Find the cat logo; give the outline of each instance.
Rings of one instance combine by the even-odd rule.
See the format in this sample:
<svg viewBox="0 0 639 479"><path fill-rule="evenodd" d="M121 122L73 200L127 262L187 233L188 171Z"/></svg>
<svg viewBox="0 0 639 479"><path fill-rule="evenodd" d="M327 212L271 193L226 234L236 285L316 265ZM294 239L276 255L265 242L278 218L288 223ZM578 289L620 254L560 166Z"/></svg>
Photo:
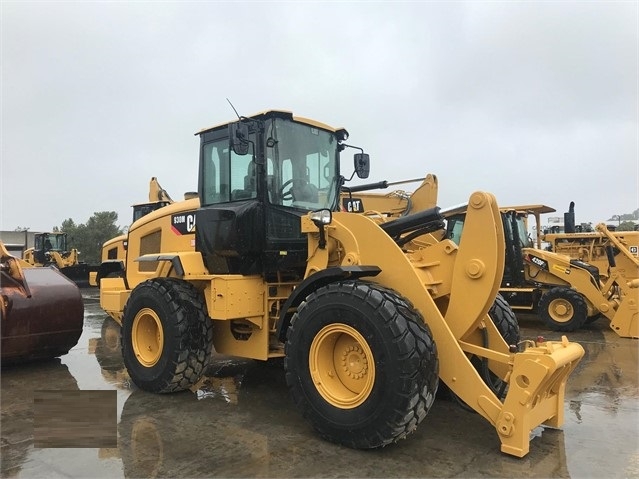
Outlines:
<svg viewBox="0 0 639 479"><path fill-rule="evenodd" d="M364 211L363 203L361 199L351 198L343 198L343 207L344 211L360 213Z"/></svg>
<svg viewBox="0 0 639 479"><path fill-rule="evenodd" d="M182 235L195 233L195 221L196 216L194 211L191 212L174 214L171 217L171 228L173 232L177 235Z"/></svg>

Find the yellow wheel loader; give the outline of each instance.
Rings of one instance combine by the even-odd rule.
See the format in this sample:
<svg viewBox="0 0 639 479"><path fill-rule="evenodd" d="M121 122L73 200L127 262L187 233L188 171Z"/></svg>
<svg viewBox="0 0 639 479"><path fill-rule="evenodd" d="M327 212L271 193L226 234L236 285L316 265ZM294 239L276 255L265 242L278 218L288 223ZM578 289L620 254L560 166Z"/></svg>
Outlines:
<svg viewBox="0 0 639 479"><path fill-rule="evenodd" d="M347 180L341 173L340 158L346 148L355 148L353 176L368 176L369 159L362 149L346 144L347 131L283 111L271 110L199 131L201 146L197 197L168 205L140 218L128 230L126 259L119 277L104 277L100 283L100 306L121 325L123 361L132 379L141 389L161 393L183 390L196 383L208 365L213 346L218 354L262 360L284 358L286 381L295 404L321 437L353 448L377 448L407 437L424 420L435 398L439 381L495 427L503 452L520 457L528 454L530 432L541 424L558 428L563 423L565 381L585 352L580 345L567 340L508 344L488 313L496 299L504 265L504 235L498 207L492 194L477 191L470 196L464 232L459 244L444 238L443 217L438 207L382 222L366 215L340 211L340 191ZM477 370L478 361L504 384L497 390Z"/></svg>
<svg viewBox="0 0 639 479"><path fill-rule="evenodd" d="M127 235L123 234L109 240L102 245L101 258L101 264L93 271L89 275L89 284L92 286L98 286L101 279L124 269L123 262L125 258L127 245ZM146 215L158 209L171 204L174 202L167 192L160 185L156 177L152 177L149 183L148 203L139 203L132 205L133 211L132 223ZM184 196L196 195L196 193L192 194L188 193Z"/></svg>
<svg viewBox="0 0 639 479"><path fill-rule="evenodd" d="M39 267L46 266L53 266L81 287L89 285L89 277L92 267L86 263L79 261L79 252L74 248L68 249L67 234L60 232L50 232L48 233L38 233L34 235L34 246L25 250L23 254L23 260L33 266Z"/></svg>

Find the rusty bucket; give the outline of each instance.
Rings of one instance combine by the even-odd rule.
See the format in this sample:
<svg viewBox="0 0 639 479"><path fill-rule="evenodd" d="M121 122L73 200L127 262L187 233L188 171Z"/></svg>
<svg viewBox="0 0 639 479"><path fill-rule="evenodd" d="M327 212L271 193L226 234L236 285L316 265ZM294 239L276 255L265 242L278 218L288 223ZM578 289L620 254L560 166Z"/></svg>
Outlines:
<svg viewBox="0 0 639 479"><path fill-rule="evenodd" d="M1 263L0 268L1 361L3 365L27 360L53 358L68 353L70 349L76 345L82 332L84 308L79 288L69 279L54 268L44 267L30 267L20 260L9 255L0 242Z"/></svg>

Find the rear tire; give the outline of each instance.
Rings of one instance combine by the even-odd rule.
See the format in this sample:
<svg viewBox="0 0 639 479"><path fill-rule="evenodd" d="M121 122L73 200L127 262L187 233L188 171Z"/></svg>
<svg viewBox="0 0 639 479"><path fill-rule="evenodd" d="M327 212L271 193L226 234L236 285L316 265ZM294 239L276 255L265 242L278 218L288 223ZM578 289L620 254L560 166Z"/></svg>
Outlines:
<svg viewBox="0 0 639 479"><path fill-rule="evenodd" d="M563 287L554 287L542 295L539 301L538 306L539 315L549 329L562 332L573 331L580 328L586 323L588 310L587 305L583 297L577 292L569 288Z"/></svg>
<svg viewBox="0 0 639 479"><path fill-rule="evenodd" d="M363 449L384 446L407 436L423 420L433 403L438 384L438 363L436 347L428 327L409 302L391 290L372 283L347 281L335 283L322 287L308 296L293 317L287 336L285 366L287 384L295 403L304 416L324 439L350 447Z"/></svg>
<svg viewBox="0 0 639 479"><path fill-rule="evenodd" d="M143 390L156 393L165 393L183 390L196 383L209 363L211 359L213 327L212 322L206 313L206 307L200 292L191 284L183 281L169 278L148 280L140 284L133 290L124 310L121 341L124 363L134 383Z"/></svg>

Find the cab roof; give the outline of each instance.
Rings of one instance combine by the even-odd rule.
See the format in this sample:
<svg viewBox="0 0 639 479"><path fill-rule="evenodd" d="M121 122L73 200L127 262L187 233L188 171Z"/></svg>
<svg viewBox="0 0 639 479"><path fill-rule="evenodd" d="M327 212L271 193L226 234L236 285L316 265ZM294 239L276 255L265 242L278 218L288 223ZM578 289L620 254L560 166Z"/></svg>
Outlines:
<svg viewBox="0 0 639 479"><path fill-rule="evenodd" d="M524 213L542 214L556 212L556 210L549 206L541 204L534 204L530 205L503 206L498 207L502 212L509 211L526 212Z"/></svg>
<svg viewBox="0 0 639 479"><path fill-rule="evenodd" d="M308 125L335 133L342 131L347 133L345 129L341 127L336 128L321 122L312 119L296 116L291 111L283 110L265 110L247 117L258 120L263 120L269 118L277 117L287 119L306 124ZM227 126L231 123L237 121L235 120L224 123L218 124L214 126L202 129L195 134L198 135Z"/></svg>

